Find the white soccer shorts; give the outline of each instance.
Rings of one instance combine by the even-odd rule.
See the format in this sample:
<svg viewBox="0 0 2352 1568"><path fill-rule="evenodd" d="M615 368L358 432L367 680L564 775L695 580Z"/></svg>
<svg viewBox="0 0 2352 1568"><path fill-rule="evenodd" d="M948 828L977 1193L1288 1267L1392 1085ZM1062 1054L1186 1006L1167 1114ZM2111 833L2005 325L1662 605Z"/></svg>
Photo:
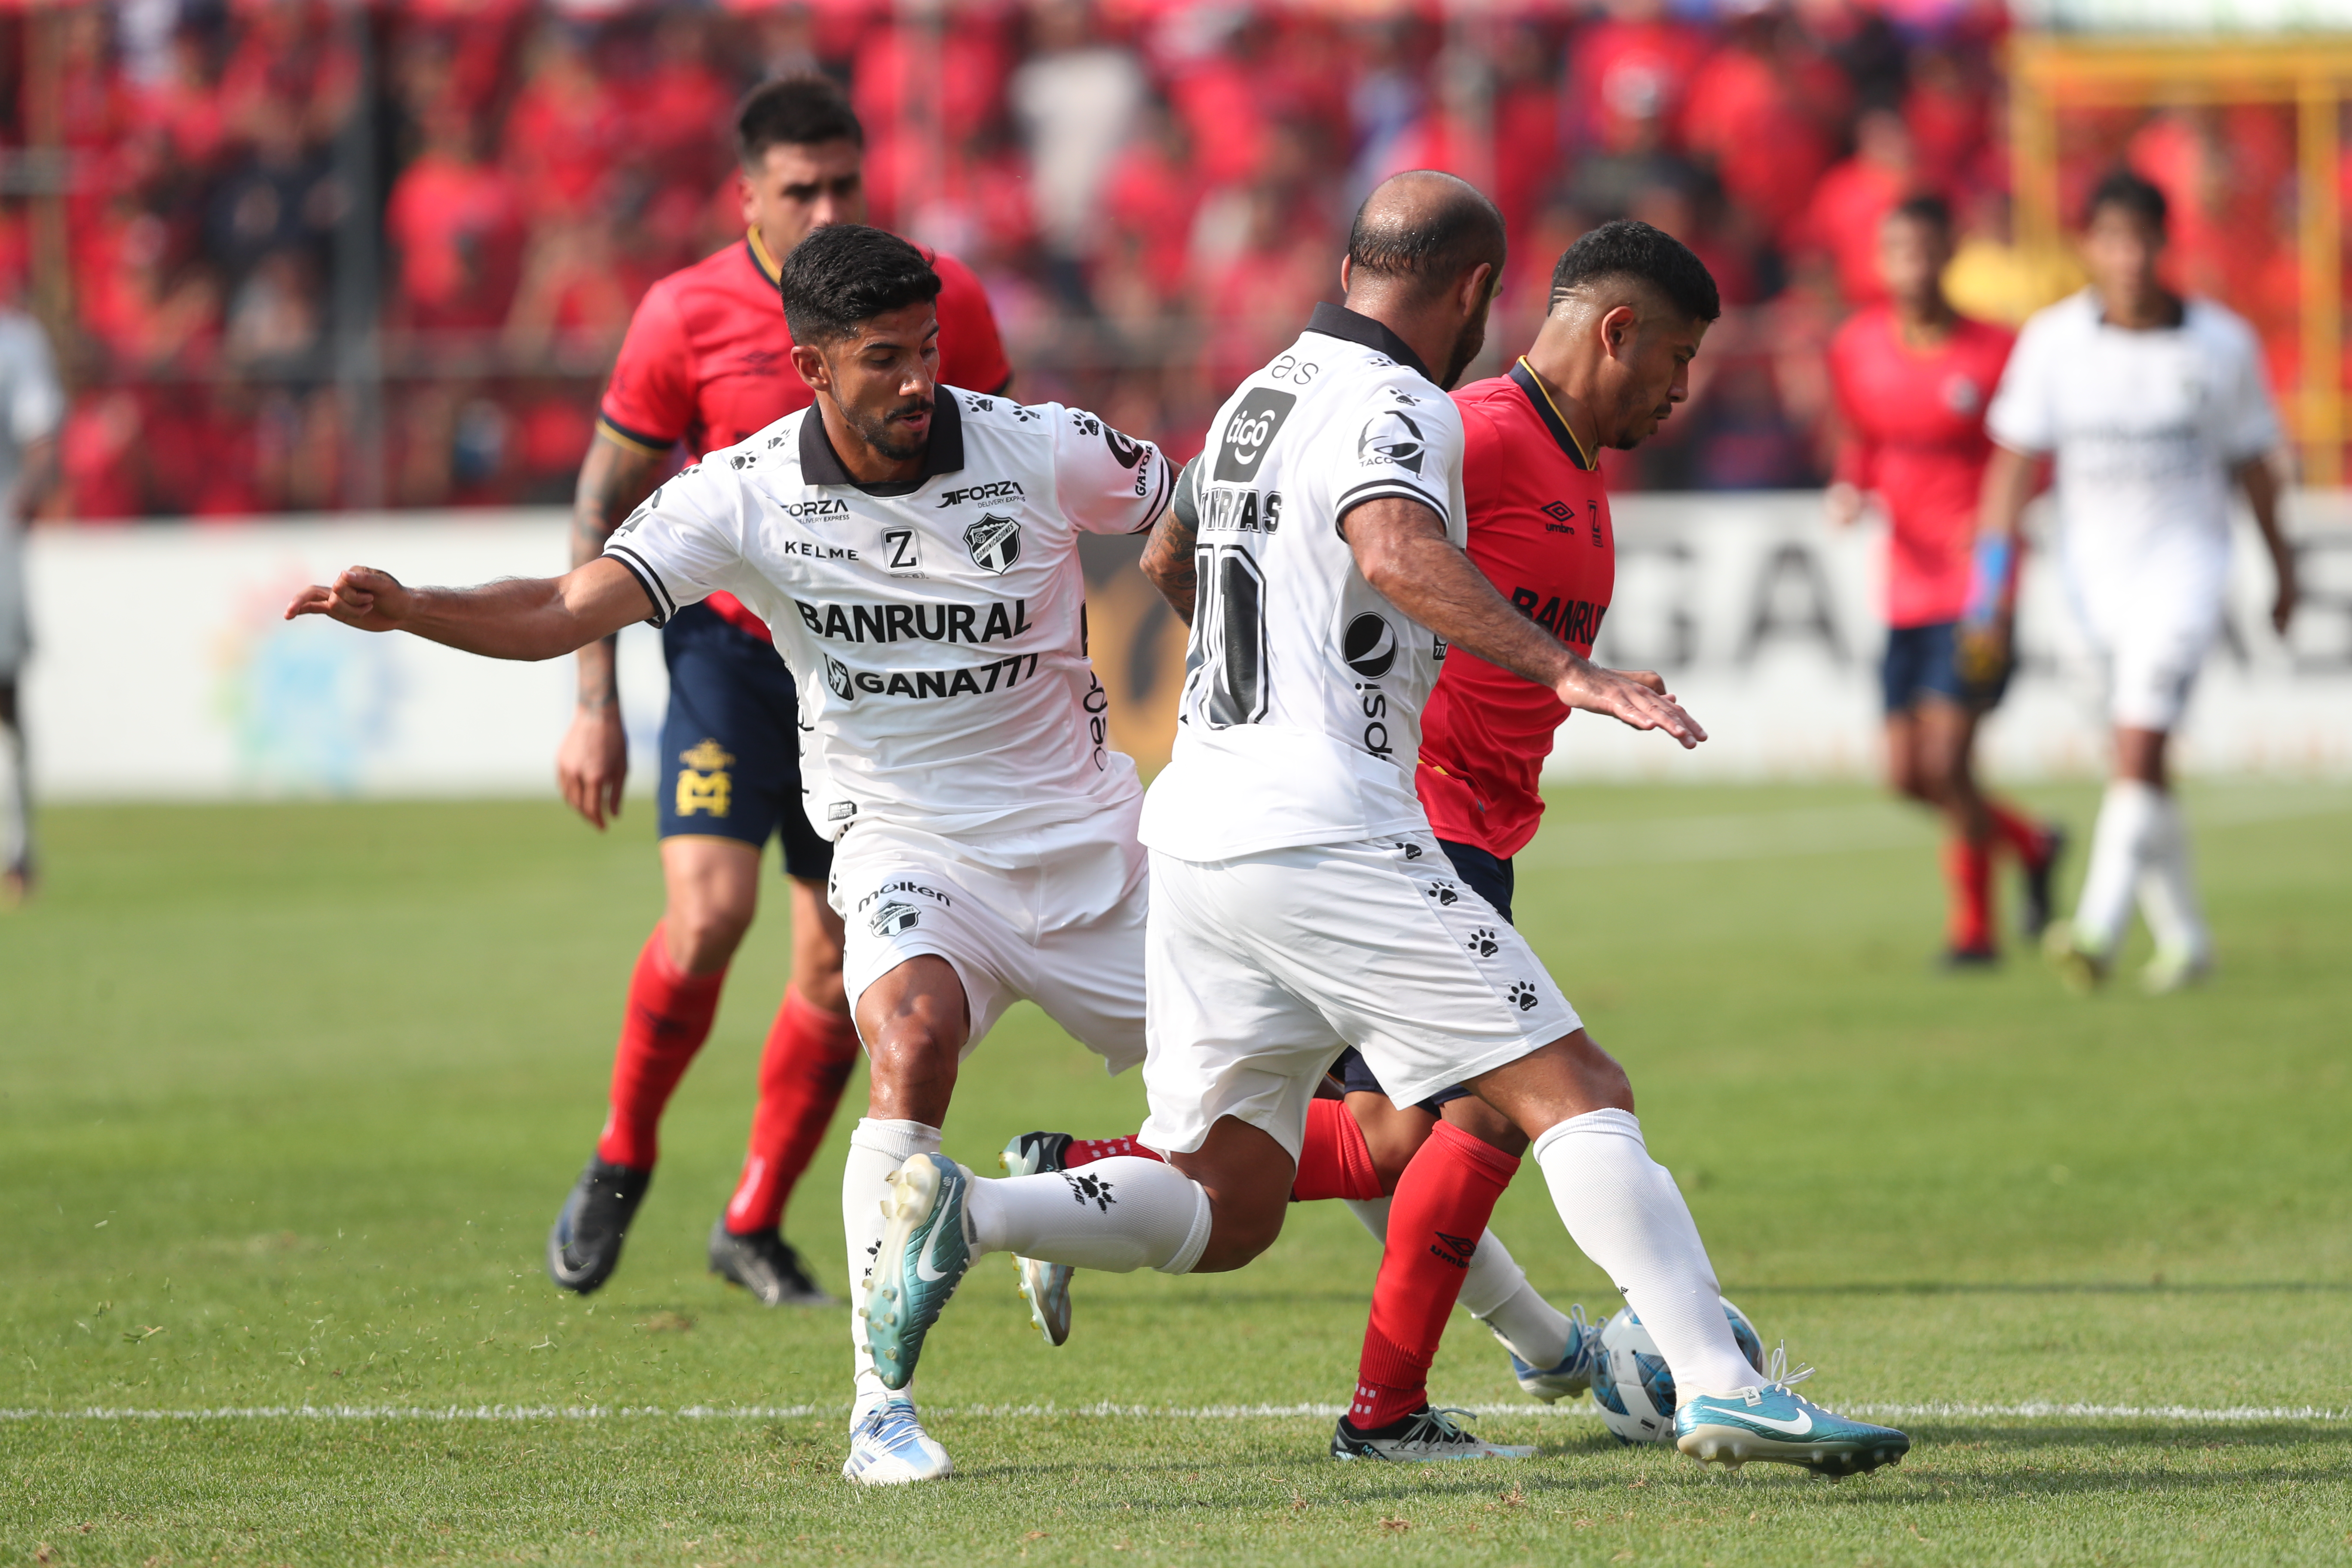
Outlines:
<svg viewBox="0 0 2352 1568"><path fill-rule="evenodd" d="M2158 539L2128 561L2109 553L2071 552L2065 563L2068 594L2105 687L2109 722L2116 726L2169 732L2179 727L2202 662L2220 628L2228 565L2228 547L2196 537Z"/></svg>
<svg viewBox="0 0 2352 1568"><path fill-rule="evenodd" d="M878 821L860 823L839 840L829 884L830 900L845 923L845 979L853 1009L865 989L910 958L929 953L946 959L961 979L971 1013L967 1057L1015 1000L1030 999L1118 1073L1144 1059L1144 939L1149 885L1144 856L1133 835L1139 800L1051 832L962 842Z"/></svg>
<svg viewBox="0 0 2352 1568"><path fill-rule="evenodd" d="M1221 862L1193 863L1154 852L1147 954L1150 1050L1144 1068L1150 1111L1139 1139L1163 1153L1197 1151L1218 1118L1232 1115L1269 1133L1296 1158L1317 1084L1343 1046L1360 1049L1391 1099L1405 1105L1526 1055L1576 1030L1581 1022L1522 936L1456 877L1433 836L1278 849Z"/></svg>

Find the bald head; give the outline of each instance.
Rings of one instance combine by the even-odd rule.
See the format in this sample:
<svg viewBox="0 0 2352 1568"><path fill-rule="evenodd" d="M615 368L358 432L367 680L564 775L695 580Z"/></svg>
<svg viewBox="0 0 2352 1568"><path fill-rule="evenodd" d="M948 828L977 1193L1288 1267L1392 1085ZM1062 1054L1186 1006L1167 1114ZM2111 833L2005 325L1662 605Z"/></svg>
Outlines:
<svg viewBox="0 0 2352 1568"><path fill-rule="evenodd" d="M1439 294L1483 263L1499 276L1507 254L1504 221L1494 203L1474 186L1452 174L1424 170L1399 174L1381 183L1362 204L1351 227L1348 251L1355 287L1398 289L1415 301Z"/></svg>

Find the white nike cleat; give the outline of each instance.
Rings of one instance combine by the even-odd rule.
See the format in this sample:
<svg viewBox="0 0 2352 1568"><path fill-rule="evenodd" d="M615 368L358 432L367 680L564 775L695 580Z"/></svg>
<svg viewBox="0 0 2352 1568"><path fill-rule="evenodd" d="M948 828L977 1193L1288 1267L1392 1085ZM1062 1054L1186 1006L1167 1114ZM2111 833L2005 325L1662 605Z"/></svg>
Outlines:
<svg viewBox="0 0 2352 1568"><path fill-rule="evenodd" d="M952 1463L945 1450L922 1429L911 1401L896 1396L877 1405L853 1426L851 1452L843 1468L844 1479L865 1485L895 1485L946 1478L953 1473Z"/></svg>
<svg viewBox="0 0 2352 1568"><path fill-rule="evenodd" d="M1339 1418L1330 1447L1332 1458L1345 1460L1366 1459L1402 1462L1428 1462L1464 1459L1533 1458L1536 1450L1532 1446L1509 1446L1485 1442L1465 1429L1453 1418L1471 1414L1464 1409L1436 1409L1424 1405L1420 1410L1384 1426L1369 1429L1356 1427L1346 1416Z"/></svg>

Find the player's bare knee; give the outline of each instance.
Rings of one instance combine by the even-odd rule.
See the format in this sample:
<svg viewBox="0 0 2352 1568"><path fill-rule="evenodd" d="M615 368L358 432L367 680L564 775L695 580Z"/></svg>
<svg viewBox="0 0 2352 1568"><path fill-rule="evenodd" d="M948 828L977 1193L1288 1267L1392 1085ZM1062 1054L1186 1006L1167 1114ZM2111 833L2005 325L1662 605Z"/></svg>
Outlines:
<svg viewBox="0 0 2352 1568"><path fill-rule="evenodd" d="M1448 1101L1441 1110L1441 1118L1457 1129L1515 1158L1525 1153L1529 1139L1511 1120L1475 1095Z"/></svg>
<svg viewBox="0 0 2352 1568"><path fill-rule="evenodd" d="M1191 1272L1210 1273L1239 1269L1266 1251L1279 1236L1286 1207L1286 1200L1271 1204L1236 1194L1222 1198L1213 1194L1212 1232L1201 1258Z"/></svg>
<svg viewBox="0 0 2352 1568"><path fill-rule="evenodd" d="M1434 1119L1415 1106L1397 1106L1381 1095L1360 1091L1346 1096L1347 1108L1362 1135L1383 1196L1392 1194L1406 1165L1429 1136Z"/></svg>
<svg viewBox="0 0 2352 1568"><path fill-rule="evenodd" d="M710 973L728 966L753 919L753 907L739 907L731 900L695 898L674 904L664 918L672 958L688 973Z"/></svg>

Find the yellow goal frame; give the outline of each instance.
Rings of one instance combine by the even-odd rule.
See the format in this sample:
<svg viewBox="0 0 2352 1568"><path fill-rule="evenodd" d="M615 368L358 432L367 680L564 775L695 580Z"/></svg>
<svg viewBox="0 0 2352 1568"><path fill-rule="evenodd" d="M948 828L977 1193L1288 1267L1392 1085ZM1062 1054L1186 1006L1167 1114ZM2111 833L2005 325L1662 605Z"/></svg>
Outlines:
<svg viewBox="0 0 2352 1568"><path fill-rule="evenodd" d="M2297 108L2298 239L2300 282L2301 384L2286 409L2307 484L2335 488L2344 480L2343 217L2338 184L2341 105L2352 90L2352 36L2315 34L2246 41L2209 37L2170 40L2018 34L2010 43L2010 109L2016 239L2027 256L2049 255L2063 246L2065 225L2058 205L2058 114L2064 108L2290 102Z"/></svg>

